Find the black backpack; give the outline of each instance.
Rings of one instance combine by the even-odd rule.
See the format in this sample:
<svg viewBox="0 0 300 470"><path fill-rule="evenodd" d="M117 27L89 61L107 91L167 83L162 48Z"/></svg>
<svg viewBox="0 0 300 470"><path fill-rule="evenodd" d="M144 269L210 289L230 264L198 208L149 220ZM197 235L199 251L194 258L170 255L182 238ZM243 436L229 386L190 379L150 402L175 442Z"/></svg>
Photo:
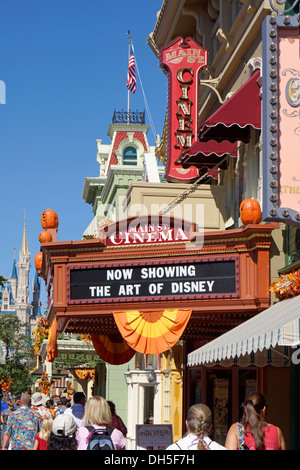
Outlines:
<svg viewBox="0 0 300 470"><path fill-rule="evenodd" d="M112 428L107 427L104 429L97 429L92 426L87 426L85 427L89 430L89 434L87 438L88 441L87 450L114 450L114 446L111 437L113 430Z"/></svg>

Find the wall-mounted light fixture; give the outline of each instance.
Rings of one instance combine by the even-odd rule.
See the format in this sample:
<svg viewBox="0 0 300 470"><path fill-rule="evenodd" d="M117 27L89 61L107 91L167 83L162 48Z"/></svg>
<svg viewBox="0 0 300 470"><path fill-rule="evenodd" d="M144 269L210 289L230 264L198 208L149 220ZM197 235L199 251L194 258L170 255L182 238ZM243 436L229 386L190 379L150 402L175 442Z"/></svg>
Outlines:
<svg viewBox="0 0 300 470"><path fill-rule="evenodd" d="M155 379L156 375L153 367L150 361L149 363L145 370L147 373L147 379L149 383L151 383L155 381Z"/></svg>

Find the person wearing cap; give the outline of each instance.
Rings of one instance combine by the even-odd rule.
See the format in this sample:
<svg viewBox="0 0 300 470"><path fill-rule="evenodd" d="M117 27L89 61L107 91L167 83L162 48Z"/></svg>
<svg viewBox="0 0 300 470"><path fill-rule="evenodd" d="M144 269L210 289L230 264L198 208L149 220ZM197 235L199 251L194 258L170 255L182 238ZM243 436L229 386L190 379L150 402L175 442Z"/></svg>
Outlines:
<svg viewBox="0 0 300 470"><path fill-rule="evenodd" d="M8 417L7 424L5 428L2 443L2 450L6 450L10 447L10 450L32 450L34 446L36 433L38 433L42 422L41 416L30 408L31 396L24 392L21 397L21 406Z"/></svg>
<svg viewBox="0 0 300 470"><path fill-rule="evenodd" d="M31 409L36 412L39 413L42 418L43 419L49 417L51 417L51 414L50 409L45 408L45 397L42 393L37 392L32 395L31 400Z"/></svg>
<svg viewBox="0 0 300 470"><path fill-rule="evenodd" d="M77 450L77 441L75 435L77 428L76 422L72 416L64 413L59 415L55 418L53 422L52 431L49 438L48 445L48 450Z"/></svg>

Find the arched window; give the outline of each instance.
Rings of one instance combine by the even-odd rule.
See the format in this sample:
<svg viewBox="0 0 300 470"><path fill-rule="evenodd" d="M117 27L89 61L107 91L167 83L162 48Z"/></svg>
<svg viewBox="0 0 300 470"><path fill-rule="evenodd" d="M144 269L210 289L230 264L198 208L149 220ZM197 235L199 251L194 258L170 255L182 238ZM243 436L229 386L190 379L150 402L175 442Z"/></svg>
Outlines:
<svg viewBox="0 0 300 470"><path fill-rule="evenodd" d="M123 157L123 164L126 165L137 165L137 152L135 148L131 146L124 148Z"/></svg>

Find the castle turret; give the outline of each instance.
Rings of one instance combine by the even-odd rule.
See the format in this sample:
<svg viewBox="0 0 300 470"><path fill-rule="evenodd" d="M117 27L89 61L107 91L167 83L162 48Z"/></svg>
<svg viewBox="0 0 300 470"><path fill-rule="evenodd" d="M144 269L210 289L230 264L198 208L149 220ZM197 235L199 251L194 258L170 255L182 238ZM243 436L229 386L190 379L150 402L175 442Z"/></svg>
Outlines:
<svg viewBox="0 0 300 470"><path fill-rule="evenodd" d="M16 300L16 311L18 315L22 322L28 323L31 310L32 307L29 301L29 283L30 261L30 255L26 233L26 217L24 213L24 221L23 232L22 245L19 257L19 262L17 263L18 273L17 295Z"/></svg>

